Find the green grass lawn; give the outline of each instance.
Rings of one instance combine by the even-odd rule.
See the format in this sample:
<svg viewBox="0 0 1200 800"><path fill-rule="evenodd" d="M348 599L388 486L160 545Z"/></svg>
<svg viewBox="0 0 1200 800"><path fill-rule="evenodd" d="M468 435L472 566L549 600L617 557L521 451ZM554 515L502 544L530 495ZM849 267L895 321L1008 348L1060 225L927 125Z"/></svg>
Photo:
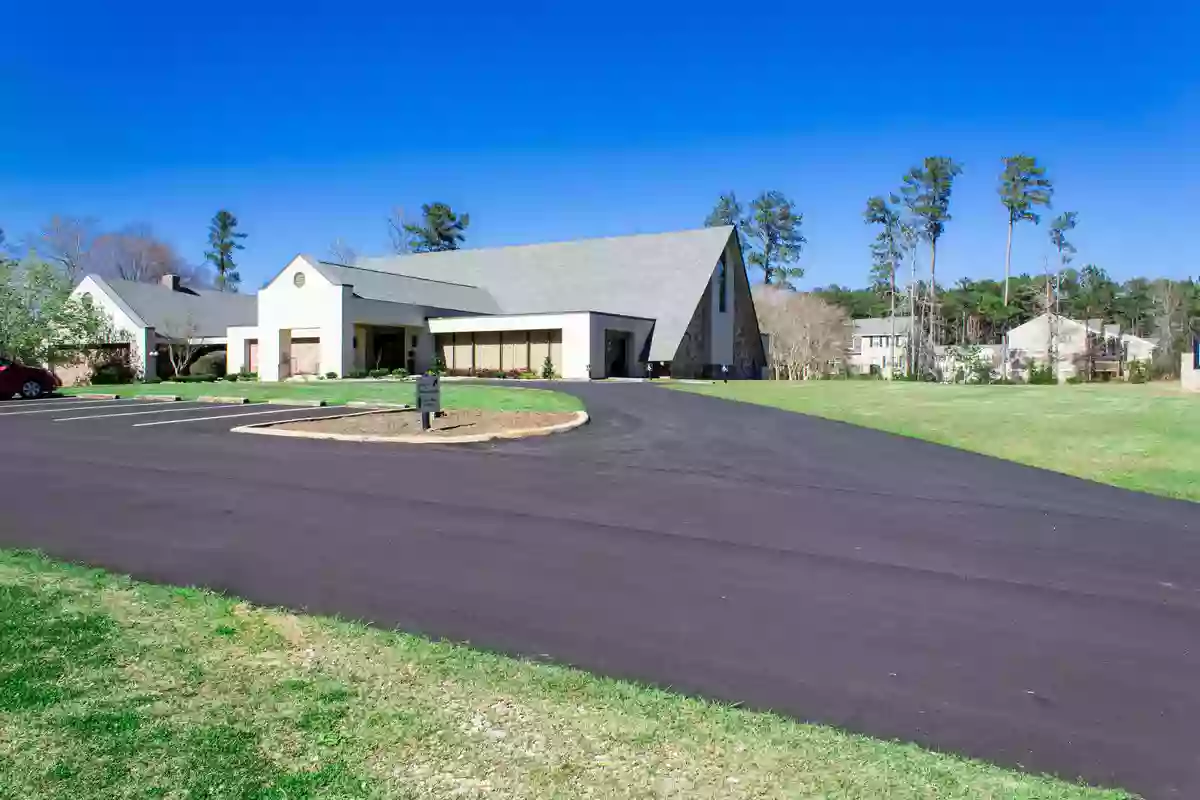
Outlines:
<svg viewBox="0 0 1200 800"><path fill-rule="evenodd" d="M379 401L415 404L415 383L406 381L327 381L270 383L241 382L136 384L113 386L77 387L62 390L66 394L93 393L116 393L126 397L141 394L165 394L193 398L204 395L238 396L258 400L277 398L300 399L323 399L330 403L342 403L350 401ZM583 409L582 403L573 396L549 390L487 385L465 384L451 381L442 383L442 403L446 409L466 409L550 411L572 411Z"/></svg>
<svg viewBox="0 0 1200 800"><path fill-rule="evenodd" d="M1200 502L1200 395L1187 394L1172 384L1051 386L953 386L881 381L764 381L721 384L672 384L675 389L782 408L920 438L1131 489Z"/></svg>
<svg viewBox="0 0 1200 800"><path fill-rule="evenodd" d="M0 550L0 798L239 798L302 800L306 798L755 798L772 797L1092 800L1127 797L923 750L698 700L552 665L538 664L354 624L269 610L207 592L150 585L21 553Z"/></svg>

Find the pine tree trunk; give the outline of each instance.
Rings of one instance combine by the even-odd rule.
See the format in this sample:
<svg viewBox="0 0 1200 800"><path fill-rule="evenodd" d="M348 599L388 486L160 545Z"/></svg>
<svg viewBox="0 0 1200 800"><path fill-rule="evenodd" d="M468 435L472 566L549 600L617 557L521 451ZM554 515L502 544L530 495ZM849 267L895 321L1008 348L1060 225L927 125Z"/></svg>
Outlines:
<svg viewBox="0 0 1200 800"><path fill-rule="evenodd" d="M895 292L896 288L895 271L896 266L893 260L891 271L890 320L889 353L886 380L892 380L895 369Z"/></svg>
<svg viewBox="0 0 1200 800"><path fill-rule="evenodd" d="M1004 280L1003 299L1003 304L1006 310L1009 302L1009 289L1010 277L1011 257L1012 241L1014 224L1012 219L1010 218L1007 237Z"/></svg>
<svg viewBox="0 0 1200 800"><path fill-rule="evenodd" d="M929 292L930 302L929 322L931 341L935 347L938 343L938 337L937 333L938 323L936 277L936 239L931 239L930 245L931 249L930 284Z"/></svg>
<svg viewBox="0 0 1200 800"><path fill-rule="evenodd" d="M1005 310L1005 316L1002 353L1002 377L1007 380L1009 376L1009 351L1008 340L1009 321L1007 317L1007 312L1009 300L1009 291L1011 258L1012 240L1014 224L1012 217L1010 216L1007 236L1005 266L1003 294L1003 306Z"/></svg>

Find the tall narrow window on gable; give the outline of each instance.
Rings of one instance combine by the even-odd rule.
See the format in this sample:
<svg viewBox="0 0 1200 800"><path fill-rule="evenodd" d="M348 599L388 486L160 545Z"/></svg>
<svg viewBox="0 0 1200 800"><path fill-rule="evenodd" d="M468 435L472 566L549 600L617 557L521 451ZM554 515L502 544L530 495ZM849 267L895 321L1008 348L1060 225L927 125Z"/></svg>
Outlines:
<svg viewBox="0 0 1200 800"><path fill-rule="evenodd" d="M718 263L718 309L720 313L726 313L727 277L727 272L726 261L723 256Z"/></svg>

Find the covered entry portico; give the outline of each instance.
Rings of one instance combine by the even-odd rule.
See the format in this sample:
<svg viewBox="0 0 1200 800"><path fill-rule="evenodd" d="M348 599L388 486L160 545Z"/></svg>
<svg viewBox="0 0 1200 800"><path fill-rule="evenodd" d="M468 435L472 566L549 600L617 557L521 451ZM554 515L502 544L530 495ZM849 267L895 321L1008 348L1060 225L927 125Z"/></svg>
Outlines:
<svg viewBox="0 0 1200 800"><path fill-rule="evenodd" d="M432 365L432 339L426 329L426 309L418 305L369 299L356 293L354 285L333 282L327 274L332 268L299 256L258 295L258 327L241 331L243 339L255 338L259 377L265 381L283 380L299 375L345 374L379 368L421 371ZM230 346L230 358L247 348Z"/></svg>

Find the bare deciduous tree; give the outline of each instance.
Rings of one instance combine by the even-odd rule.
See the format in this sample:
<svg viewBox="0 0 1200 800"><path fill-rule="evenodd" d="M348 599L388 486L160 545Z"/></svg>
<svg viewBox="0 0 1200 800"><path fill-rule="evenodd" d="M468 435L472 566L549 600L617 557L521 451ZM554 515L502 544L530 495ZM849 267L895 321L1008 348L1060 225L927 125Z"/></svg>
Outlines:
<svg viewBox="0 0 1200 800"><path fill-rule="evenodd" d="M1169 279L1157 279L1151 286L1154 333L1159 348L1155 351L1156 372L1177 378L1180 368L1179 354L1190 345L1192 335L1186 289L1183 283Z"/></svg>
<svg viewBox="0 0 1200 800"><path fill-rule="evenodd" d="M405 227L412 224L402 207L395 207L387 218L389 238L394 252L399 255L406 255L412 252L409 234Z"/></svg>
<svg viewBox="0 0 1200 800"><path fill-rule="evenodd" d="M193 276L196 270L188 267L172 246L156 237L149 226L135 225L114 233L102 234L96 238L89 259L89 267L103 276L143 282L155 282L168 274L189 274Z"/></svg>
<svg viewBox="0 0 1200 800"><path fill-rule="evenodd" d="M335 263L352 266L356 263L358 256L356 249L344 240L339 237L329 246L329 256Z"/></svg>
<svg viewBox="0 0 1200 800"><path fill-rule="evenodd" d="M79 280L88 269L88 262L96 236L96 221L88 218L77 218L55 215L40 229L36 249L44 258L58 266L67 280L73 284Z"/></svg>
<svg viewBox="0 0 1200 800"><path fill-rule="evenodd" d="M166 350L174 375L181 375L189 365L200 348L198 328L192 316L181 319L167 319L158 333L168 340Z"/></svg>
<svg viewBox="0 0 1200 800"><path fill-rule="evenodd" d="M846 355L850 328L849 319L844 310L825 301L815 295L762 285L755 288L754 294L760 329L770 335L770 365L774 378L793 380L812 378L828 372L843 360Z"/></svg>

